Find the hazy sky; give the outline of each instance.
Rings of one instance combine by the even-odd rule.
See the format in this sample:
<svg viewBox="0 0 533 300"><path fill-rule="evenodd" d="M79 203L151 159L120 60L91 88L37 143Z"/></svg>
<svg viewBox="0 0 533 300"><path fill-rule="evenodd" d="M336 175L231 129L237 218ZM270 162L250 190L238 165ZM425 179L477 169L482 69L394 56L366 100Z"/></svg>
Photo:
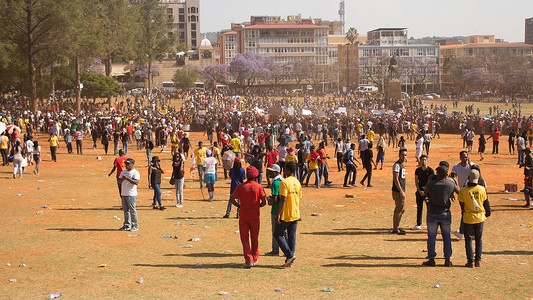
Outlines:
<svg viewBox="0 0 533 300"><path fill-rule="evenodd" d="M346 20L346 28L355 27L361 35L366 35L367 31L381 27L408 27L409 37L470 35L481 34L494 34L498 37L510 42L524 42L524 19L533 17L533 0L509 0L505 1L487 0L381 0L371 1L345 0ZM339 20L338 11L340 0L270 0L266 1L250 0L201 0L200 6L201 16L201 32L219 31L223 29L229 29L232 22L237 23L249 21L251 15L265 15L280 16L285 19L287 15L295 15L300 14L304 17L316 17L328 20Z"/></svg>

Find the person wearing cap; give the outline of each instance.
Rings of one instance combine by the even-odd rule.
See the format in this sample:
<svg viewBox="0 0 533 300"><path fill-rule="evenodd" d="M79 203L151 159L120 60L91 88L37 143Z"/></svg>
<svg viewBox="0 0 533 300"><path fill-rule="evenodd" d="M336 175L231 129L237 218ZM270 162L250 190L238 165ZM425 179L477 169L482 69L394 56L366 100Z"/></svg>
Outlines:
<svg viewBox="0 0 533 300"><path fill-rule="evenodd" d="M137 197L138 195L137 190L137 186L140 181L140 175L138 171L134 169L134 165L135 161L131 158L127 158L125 161L125 165L126 169L121 172L119 176L119 182L121 185L121 190L122 206L124 213L124 221L123 226L118 230L125 230L136 231L139 229L137 217L136 204Z"/></svg>
<svg viewBox="0 0 533 300"><path fill-rule="evenodd" d="M229 176L231 180L230 187L230 196L232 195L235 190L237 186L244 182L246 178L245 170L242 168L241 159L237 157L234 161L233 167L231 168L229 172ZM232 203L229 199L226 212L223 218L229 218L231 211L232 207ZM237 210L237 218L239 215L239 210Z"/></svg>
<svg viewBox="0 0 533 300"><path fill-rule="evenodd" d="M198 148L194 150L193 155L194 159L195 158L198 171L199 178L200 184L200 188L202 188L202 183L204 179L203 174L204 176L204 168L203 163L207 156L206 154L207 148L203 147L203 142L199 140L198 144Z"/></svg>
<svg viewBox="0 0 533 300"><path fill-rule="evenodd" d="M300 218L299 202L302 196L302 191L300 183L295 176L296 168L296 164L291 162L286 164L284 171L285 179L280 182L279 195L279 204L276 219L275 236L279 246L283 252L286 258L283 268L291 266L295 259L296 233L298 221Z"/></svg>
<svg viewBox="0 0 533 300"><path fill-rule="evenodd" d="M212 155L212 154L211 150L206 150L206 156L208 157L203 160L203 169L205 173L204 176L204 181L203 181L206 185L209 194L209 198L208 201L214 201L214 187L216 180L216 173L217 169L216 167L217 163L216 159Z"/></svg>
<svg viewBox="0 0 533 300"><path fill-rule="evenodd" d="M464 224L465 247L467 260L466 267L481 267L482 245L482 236L484 224L484 221L489 214L490 216L490 205L488 204L486 190L483 186L479 184L480 174L478 170L472 169L468 176L468 182L466 187L461 188L458 198L461 206ZM472 239L475 239L476 248L474 256L472 245Z"/></svg>
<svg viewBox="0 0 533 300"><path fill-rule="evenodd" d="M283 179L280 173L281 169L278 164L274 164L267 168L269 176L272 178L271 192L271 196L267 197L268 204L272 206L271 211L272 238L272 250L264 255L271 256L279 256L279 246L274 235L275 231L276 224L276 220L279 204L279 188L280 184Z"/></svg>
<svg viewBox="0 0 533 300"><path fill-rule="evenodd" d="M152 188L154 190L153 203L152 202L153 209L157 209L157 205L158 203L160 211L166 209L162 204L161 195L161 191L160 187L161 183L161 176L164 172L161 168L160 163L160 159L157 155L152 158L152 163L148 169L148 188Z"/></svg>
<svg viewBox="0 0 533 300"><path fill-rule="evenodd" d="M237 207L240 208L239 223L239 231L245 259L246 267L250 268L256 264L259 256L258 243L258 238L260 227L260 207L266 206L266 195L262 186L253 180L260 174L254 166L249 166L246 170L246 175L247 181L238 185L230 197L230 202ZM239 198L239 202L235 201ZM250 239L251 241L251 248L250 245Z"/></svg>
<svg viewBox="0 0 533 300"><path fill-rule="evenodd" d="M443 243L443 250L445 261L444 266L452 266L451 258L452 254L451 229L452 218L450 209L451 205L450 199L453 198L455 186L453 180L447 177L449 167L441 163L437 169L437 178L427 183L422 191L427 198L427 214L426 219L428 232L427 247L429 260L423 263L423 265L430 266L436 266L435 259L436 255L435 248L437 233L440 226ZM416 185L421 185L420 180ZM424 161L423 156L421 161Z"/></svg>

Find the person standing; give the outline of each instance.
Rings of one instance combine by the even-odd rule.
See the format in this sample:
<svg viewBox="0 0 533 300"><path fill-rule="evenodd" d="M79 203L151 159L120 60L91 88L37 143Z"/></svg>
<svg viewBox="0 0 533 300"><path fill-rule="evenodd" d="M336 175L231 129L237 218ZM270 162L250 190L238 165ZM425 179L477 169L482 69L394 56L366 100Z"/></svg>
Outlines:
<svg viewBox="0 0 533 300"><path fill-rule="evenodd" d="M166 209L162 204L160 184L161 186L161 176L164 172L161 168L160 164L160 160L158 156L154 156L152 160L152 164L148 167L148 184L149 182L148 188L152 188L154 190L153 203L152 202L153 209L157 209L157 203L161 211Z"/></svg>
<svg viewBox="0 0 533 300"><path fill-rule="evenodd" d="M104 127L101 138L101 142L104 148L104 152L106 156L108 153L109 141L111 140L111 136L107 128Z"/></svg>
<svg viewBox="0 0 533 300"><path fill-rule="evenodd" d="M517 164L519 165L523 164L524 160L524 152L526 148L525 133L521 135L519 134L517 134L516 143L516 147L518 154L518 160Z"/></svg>
<svg viewBox="0 0 533 300"><path fill-rule="evenodd" d="M116 158L113 163L113 167L108 176L109 178L115 171L116 170L117 171L116 176L116 178L120 196L122 195L121 190L121 183L119 179L120 175L126 168L125 162L127 158L125 156L124 152L121 148L118 152L120 156Z"/></svg>
<svg viewBox="0 0 533 300"><path fill-rule="evenodd" d="M486 147L486 140L483 134L480 134L480 136L478 140L479 142L478 152L480 155L480 160L481 162L484 158L484 154Z"/></svg>
<svg viewBox="0 0 533 300"><path fill-rule="evenodd" d="M440 226L443 243L443 249L445 261L444 266L448 267L452 266L451 258L452 254L451 229L451 223L452 221L450 208L451 204L450 200L453 196L454 192L454 184L451 179L447 179L448 167L441 164L437 169L437 179L428 183L425 187L424 192L428 199L428 209L426 219L428 231L427 250L428 248L428 261L424 262L423 265L430 266L436 266L435 259L436 255L435 248L437 232Z"/></svg>
<svg viewBox="0 0 533 300"><path fill-rule="evenodd" d="M356 160L359 164L360 163L354 155L354 152L356 147L355 143L352 143L347 151L343 155L343 161L345 162L346 166L346 172L345 174L343 187L349 187L348 183L352 186L356 187L357 185L355 184L357 172L356 166L358 166L355 164Z"/></svg>
<svg viewBox="0 0 533 300"><path fill-rule="evenodd" d="M127 158L125 161L125 165L126 169L121 172L119 176L119 184L121 184L121 190L122 206L124 213L124 221L123 226L118 230L125 231L123 230L136 231L139 229L137 216L136 205L137 196L138 196L137 190L137 186L140 181L140 175L138 171L134 169L134 165L135 161L131 158Z"/></svg>
<svg viewBox="0 0 533 300"><path fill-rule="evenodd" d="M272 179L271 191L272 195L268 199L268 204L272 206L271 211L272 238L272 250L264 255L271 256L279 256L279 246L275 236L276 221L279 204L279 188L280 184L283 179L280 173L281 169L278 164L272 164L268 169L269 175ZM287 239L287 237L284 238Z"/></svg>
<svg viewBox="0 0 533 300"><path fill-rule="evenodd" d="M113 133L114 151L114 155L119 155L119 150L120 134L118 130L119 129L115 129L114 133Z"/></svg>
<svg viewBox="0 0 533 300"><path fill-rule="evenodd" d="M70 133L70 130L67 128L66 130L65 128L64 141L65 142L68 154L72 154L73 153L72 146L72 137Z"/></svg>
<svg viewBox="0 0 533 300"><path fill-rule="evenodd" d="M362 186L364 186L364 182L367 178L368 179L367 183L367 187L373 187L373 185L371 185L372 171L372 165L373 163L376 169L377 167L378 166L374 163L373 158L372 143L370 143L367 149L361 153L362 165L364 169L365 167L366 173L363 178L360 182Z"/></svg>
<svg viewBox="0 0 533 300"><path fill-rule="evenodd" d="M296 233L298 221L300 219L299 202L302 197L301 185L295 176L296 169L296 165L292 162L286 164L284 171L285 179L280 182L279 197L279 204L276 219L275 236L279 246L283 252L286 258L283 267L290 267L295 259Z"/></svg>
<svg viewBox="0 0 533 300"><path fill-rule="evenodd" d="M216 166L217 162L216 160L212 155L212 154L211 150L206 150L206 154L207 158L204 159L203 164L203 170L205 171L204 178L204 182L206 185L209 194L209 198L208 201L214 201L214 191L216 179Z"/></svg>
<svg viewBox="0 0 533 300"><path fill-rule="evenodd" d="M421 230L423 207L427 196L425 192L425 186L429 181L435 174L434 170L427 165L428 158L425 154L420 157L420 166L415 171L415 185L417 189L415 193L417 208L417 214L416 225L410 229L415 230Z"/></svg>
<svg viewBox="0 0 533 300"><path fill-rule="evenodd" d="M307 159L309 168L305 185L307 188L311 174L315 173L315 184L317 188L321 188L320 182L321 182L320 176L319 173L319 165L320 155L315 151L315 147L313 144L311 147L311 152ZM280 167L281 169L281 164Z"/></svg>
<svg viewBox="0 0 533 300"><path fill-rule="evenodd" d="M2 166L6 166L9 165L8 156L8 151L9 139L7 136L7 134L5 130L0 137L0 151L2 156L2 160L3 160Z"/></svg>
<svg viewBox="0 0 533 300"><path fill-rule="evenodd" d="M58 143L58 139L55 133L52 133L49 139L49 144L50 148L51 156L52 161L57 162L57 153Z"/></svg>
<svg viewBox="0 0 533 300"><path fill-rule="evenodd" d="M232 145L233 149L233 151L236 157L239 157L240 148L241 142L239 138L238 137L238 133L234 133L233 136L234 136L233 139L230 140L230 144Z"/></svg>
<svg viewBox="0 0 533 300"><path fill-rule="evenodd" d="M488 204L486 192L485 188L478 184L480 176L479 170L470 170L468 177L468 183L466 187L461 188L458 198L461 206L464 224L465 246L467 260L466 267L472 268L481 266L482 246L482 236L485 218L490 215L490 205ZM472 238L475 238L476 247L475 250L475 257L472 246Z"/></svg>
<svg viewBox="0 0 533 300"><path fill-rule="evenodd" d="M198 148L194 150L193 155L196 161L196 162L200 184L200 188L204 187L203 186L202 182L204 178L204 161L206 158L207 149L203 146L203 142L199 140L198 144Z"/></svg>
<svg viewBox="0 0 533 300"><path fill-rule="evenodd" d="M317 151L320 157L319 159L320 165L319 163L320 169L319 178L324 178L324 185L328 187L331 186L331 181L329 181L328 160L330 158L326 151L324 142L320 142L319 144L319 148Z"/></svg>
<svg viewBox="0 0 533 300"><path fill-rule="evenodd" d="M183 197L184 175L184 167L185 163L181 148L179 147L178 152L174 153L173 158L173 172L171 178L173 178L175 187L176 199L177 202L176 207L183 207Z"/></svg>
<svg viewBox="0 0 533 300"><path fill-rule="evenodd" d="M258 239L260 227L260 207L266 206L266 195L262 186L254 180L258 175L258 171L254 166L249 166L246 170L246 175L247 181L237 186L237 187L230 197L230 202L234 205L240 208L239 223L239 229L246 267L250 268L257 264L259 255L258 244ZM239 198L239 202L235 201ZM250 245L250 239L251 241L251 248Z"/></svg>
<svg viewBox="0 0 533 300"><path fill-rule="evenodd" d="M14 164L13 171L13 178L16 178L16 174L18 171L19 175L19 178L22 178L23 170L23 166L22 168L24 158L23 155L23 149L20 143L20 140L17 138L14 143L11 152L12 150L13 158L13 166Z"/></svg>
<svg viewBox="0 0 533 300"><path fill-rule="evenodd" d="M344 147L344 143L343 143L341 138L337 138L339 139L335 142L335 148L334 150L337 161L338 172L344 171L344 165L342 162L342 157L345 151Z"/></svg>
<svg viewBox="0 0 533 300"><path fill-rule="evenodd" d="M487 138L487 140L491 138L493 139L493 147L492 154L498 154L499 142L500 137L500 133L499 128L496 127L496 128L492 135Z"/></svg>
<svg viewBox="0 0 533 300"><path fill-rule="evenodd" d="M34 160L35 165L35 168L33 172L35 174L39 174L39 167L41 159L41 148L39 145L38 141L34 141L33 162Z"/></svg>
<svg viewBox="0 0 533 300"><path fill-rule="evenodd" d="M239 158L235 158L233 165L229 172L229 176L231 180L230 187L230 196L232 195L235 190L237 186L244 182L244 181L246 177L245 171L241 166L241 159ZM229 218L231 212L232 204L231 200L229 200L228 203L226 212L223 218ZM237 218L239 215L239 209L237 212Z"/></svg>
<svg viewBox="0 0 533 300"><path fill-rule="evenodd" d="M466 186L468 181L468 176L470 172L472 164L466 151L460 151L460 162L456 164L452 167L451 175L456 181L459 189L460 189ZM460 228L452 233L460 239L463 237L464 229L463 217L461 217Z"/></svg>
<svg viewBox="0 0 533 300"><path fill-rule="evenodd" d="M407 149L399 149L399 158L393 166L393 178L392 193L392 197L395 202L395 208L393 218L393 226L392 233L399 235L405 235L405 231L399 228L402 216L405 210L406 190L406 180L405 182L406 173L405 168L403 164L406 160L407 154Z"/></svg>
<svg viewBox="0 0 533 300"><path fill-rule="evenodd" d="M83 155L82 150L83 133L79 127L78 127L74 133L74 138L76 142L77 152L78 155Z"/></svg>
<svg viewBox="0 0 533 300"><path fill-rule="evenodd" d="M125 154L127 155L128 150L128 146L130 139L130 135L124 127L122 134L121 133L122 149L123 149Z"/></svg>

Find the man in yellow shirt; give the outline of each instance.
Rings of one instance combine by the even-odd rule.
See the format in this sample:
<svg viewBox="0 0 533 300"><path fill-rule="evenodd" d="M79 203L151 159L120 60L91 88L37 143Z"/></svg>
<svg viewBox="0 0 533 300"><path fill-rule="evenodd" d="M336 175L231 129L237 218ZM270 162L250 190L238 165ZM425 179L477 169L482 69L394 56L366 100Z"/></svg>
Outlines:
<svg viewBox="0 0 533 300"><path fill-rule="evenodd" d="M52 161L57 162L57 153L58 143L58 139L55 133L52 133L49 139L50 150L51 152Z"/></svg>
<svg viewBox="0 0 533 300"><path fill-rule="evenodd" d="M198 148L194 151L194 155L196 162L200 183L200 188L202 188L203 176L204 171L203 169L203 165L204 161L207 156L206 155L207 148L203 147L203 142L199 140L198 144Z"/></svg>
<svg viewBox="0 0 533 300"><path fill-rule="evenodd" d="M8 158L8 147L9 139L6 135L6 134L5 130L0 137L0 150L3 162L2 166L4 166L9 165Z"/></svg>
<svg viewBox="0 0 533 300"><path fill-rule="evenodd" d="M484 203L487 199L486 191L484 187L478 184L480 174L478 170L472 169L468 176L468 183L466 187L461 188L458 197L461 207L463 213L464 229L465 245L467 260L466 266L472 268L481 266L482 244L482 237L484 221L486 219L486 215L490 215L490 207L488 203ZM472 238L475 237L476 247L474 256L472 245ZM485 204L488 209L488 211L485 210Z"/></svg>
<svg viewBox="0 0 533 300"><path fill-rule="evenodd" d="M234 138L230 140L230 143L233 147L233 152L234 152L236 157L239 157L240 147L240 145L241 143L237 133L234 133Z"/></svg>
<svg viewBox="0 0 533 300"><path fill-rule="evenodd" d="M367 133L367 138L369 142L373 142L373 138L375 134L375 133L372 129L368 129L370 130Z"/></svg>
<svg viewBox="0 0 533 300"><path fill-rule="evenodd" d="M301 184L295 176L297 166L293 161L285 164L284 173L285 179L281 181L279 189L279 204L276 218L276 222L274 234L275 238L284 254L286 258L283 267L290 267L296 258L295 255L296 233L298 221L300 219L299 202L302 196ZM285 231L287 236L287 240L285 237Z"/></svg>

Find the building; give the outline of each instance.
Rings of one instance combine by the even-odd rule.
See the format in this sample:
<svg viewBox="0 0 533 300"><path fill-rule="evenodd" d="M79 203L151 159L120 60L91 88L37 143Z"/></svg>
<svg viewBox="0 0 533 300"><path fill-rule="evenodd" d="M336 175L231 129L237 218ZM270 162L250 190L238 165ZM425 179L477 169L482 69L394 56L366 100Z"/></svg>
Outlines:
<svg viewBox="0 0 533 300"><path fill-rule="evenodd" d="M200 44L200 10L199 12L200 4L200 0L160 0L161 4L166 6L168 16L172 24L172 32L179 34L178 41L185 44L188 50L197 50Z"/></svg>
<svg viewBox="0 0 533 300"><path fill-rule="evenodd" d="M528 18L530 19L525 19L525 43L533 45L533 18Z"/></svg>
<svg viewBox="0 0 533 300"><path fill-rule="evenodd" d="M339 83L339 88L345 92L348 90L353 90L358 86L359 78L358 60L359 56L358 49L358 43L352 44L345 43L337 45L337 51L338 57Z"/></svg>
<svg viewBox="0 0 533 300"><path fill-rule="evenodd" d="M318 19L302 19L298 16L289 16L286 21L278 17L259 16L261 17L252 16L250 22L236 24L232 24L231 30L220 35L221 64L229 64L238 53L253 52L260 55L271 57L278 63L285 63L306 60L321 65L329 64L328 41L328 34L333 31L342 30L342 26L336 22L319 21L329 25L316 25Z"/></svg>
<svg viewBox="0 0 533 300"><path fill-rule="evenodd" d="M406 28L378 28L367 33L367 44L370 45L384 46L407 45L407 36L408 36Z"/></svg>

